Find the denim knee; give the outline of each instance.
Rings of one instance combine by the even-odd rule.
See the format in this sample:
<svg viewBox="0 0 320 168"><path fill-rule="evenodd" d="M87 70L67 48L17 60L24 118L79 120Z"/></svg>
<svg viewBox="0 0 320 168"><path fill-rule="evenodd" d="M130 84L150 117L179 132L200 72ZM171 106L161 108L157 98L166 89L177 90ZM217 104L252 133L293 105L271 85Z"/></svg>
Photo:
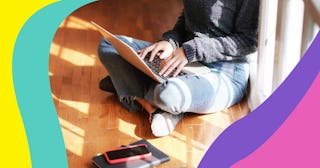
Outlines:
<svg viewBox="0 0 320 168"><path fill-rule="evenodd" d="M117 52L107 40L103 38L100 42L98 48L98 55L101 62L101 63L105 65L106 63L112 61L109 59L116 59L111 57L117 57L119 56Z"/></svg>
<svg viewBox="0 0 320 168"><path fill-rule="evenodd" d="M154 102L157 106L163 110L164 110L173 114L178 114L184 112L185 112L185 108L189 106L191 101L191 98L190 93L188 97L188 88L184 88L182 84L177 80L170 79L165 82L156 86L154 90Z"/></svg>

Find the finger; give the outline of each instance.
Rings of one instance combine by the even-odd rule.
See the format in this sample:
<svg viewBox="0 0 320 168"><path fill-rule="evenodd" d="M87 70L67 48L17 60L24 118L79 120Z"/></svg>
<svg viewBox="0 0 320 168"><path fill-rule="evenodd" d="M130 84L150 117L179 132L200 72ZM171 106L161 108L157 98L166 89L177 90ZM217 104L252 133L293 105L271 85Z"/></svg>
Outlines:
<svg viewBox="0 0 320 168"><path fill-rule="evenodd" d="M167 49L163 51L159 56L160 59L165 59L169 57L172 53L173 52L169 50Z"/></svg>
<svg viewBox="0 0 320 168"><path fill-rule="evenodd" d="M155 46L153 45L150 46L145 48L146 49L140 50L141 52L140 51L140 56L143 60L147 54L154 49Z"/></svg>
<svg viewBox="0 0 320 168"><path fill-rule="evenodd" d="M159 56L157 55L159 52L159 51L163 50L163 47L160 45L156 45L153 49L150 56L149 60L150 62L154 60L155 56Z"/></svg>
<svg viewBox="0 0 320 168"><path fill-rule="evenodd" d="M173 62L165 72L163 76L166 77L170 75L177 67L178 65L179 67L179 62L175 61L177 62Z"/></svg>
<svg viewBox="0 0 320 168"><path fill-rule="evenodd" d="M141 57L144 59L147 54L152 51L155 46L153 45L152 45L148 47L143 50L141 54Z"/></svg>
<svg viewBox="0 0 320 168"><path fill-rule="evenodd" d="M172 59L173 59L173 57L171 54L170 56L166 58L163 60L161 60L159 68L160 70L163 69L166 64ZM160 71L160 72L161 72L162 71Z"/></svg>
<svg viewBox="0 0 320 168"><path fill-rule="evenodd" d="M160 70L163 70L167 63L168 65L169 62L172 58L172 56L169 57L164 60L161 60L159 68L160 69L159 73L163 72Z"/></svg>
<svg viewBox="0 0 320 168"><path fill-rule="evenodd" d="M178 75L181 71L185 65L184 63L180 63L173 75L174 77Z"/></svg>
<svg viewBox="0 0 320 168"><path fill-rule="evenodd" d="M160 70L159 75L162 75L160 76L164 75L165 71L166 73L168 69L175 61L175 59L171 57L169 58L172 58L164 61L163 60L164 64L163 62L162 66L160 66Z"/></svg>

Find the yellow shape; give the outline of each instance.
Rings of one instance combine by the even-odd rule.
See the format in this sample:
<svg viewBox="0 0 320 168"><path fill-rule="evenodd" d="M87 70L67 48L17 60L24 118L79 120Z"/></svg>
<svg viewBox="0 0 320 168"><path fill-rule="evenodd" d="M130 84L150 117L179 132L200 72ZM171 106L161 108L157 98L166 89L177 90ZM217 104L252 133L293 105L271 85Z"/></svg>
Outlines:
<svg viewBox="0 0 320 168"><path fill-rule="evenodd" d="M1 154L0 152L1 163L1 167L26 168L31 167L31 162L27 139L22 120L16 100L13 83L12 70L12 59L15 41L21 28L28 19L35 13L42 8L55 1L52 0L45 0L31 1L25 0L27 1L1 1L0 10L1 21L0 32L0 70L1 74L0 91L0 109L1 113L0 122L1 133L0 144Z"/></svg>

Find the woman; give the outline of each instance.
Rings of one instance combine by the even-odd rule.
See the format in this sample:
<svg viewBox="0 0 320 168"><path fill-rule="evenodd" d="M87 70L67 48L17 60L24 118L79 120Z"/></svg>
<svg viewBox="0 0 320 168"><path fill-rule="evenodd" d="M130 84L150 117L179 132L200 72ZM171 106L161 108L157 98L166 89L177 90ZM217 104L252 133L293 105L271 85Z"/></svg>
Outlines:
<svg viewBox="0 0 320 168"><path fill-rule="evenodd" d="M190 112L203 114L215 112L231 106L239 101L242 97L246 89L249 73L249 65L247 59L247 55L257 50L258 28L259 0L183 0L184 8L173 29L164 33L161 40L153 44L143 41L123 36L117 36L122 40L128 44L137 51L142 58L151 52L150 61L157 57L162 60L160 68L160 75L167 77L174 71L173 75L161 84L157 83L122 59L111 45L104 39L101 41L98 52L101 61L110 74L100 82L100 88L103 90L116 93L119 97L121 103L131 111L139 111L142 107L151 114L151 128L154 135L159 137L170 134L186 112ZM197 61L211 69L211 72L196 75L176 76L186 64Z"/></svg>

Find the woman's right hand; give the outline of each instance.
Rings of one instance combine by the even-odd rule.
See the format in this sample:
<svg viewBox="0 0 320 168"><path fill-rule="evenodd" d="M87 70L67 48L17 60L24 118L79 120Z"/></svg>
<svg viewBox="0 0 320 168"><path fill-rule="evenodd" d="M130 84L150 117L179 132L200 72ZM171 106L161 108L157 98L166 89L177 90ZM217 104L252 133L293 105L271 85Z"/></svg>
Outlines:
<svg viewBox="0 0 320 168"><path fill-rule="evenodd" d="M150 51L151 53L149 61L151 62L156 57L154 56L159 56L160 59L165 59L171 55L173 53L174 49L172 45L169 42L165 41L160 41L158 42L153 44L147 47L146 48L139 51L138 50L139 56L143 59Z"/></svg>

